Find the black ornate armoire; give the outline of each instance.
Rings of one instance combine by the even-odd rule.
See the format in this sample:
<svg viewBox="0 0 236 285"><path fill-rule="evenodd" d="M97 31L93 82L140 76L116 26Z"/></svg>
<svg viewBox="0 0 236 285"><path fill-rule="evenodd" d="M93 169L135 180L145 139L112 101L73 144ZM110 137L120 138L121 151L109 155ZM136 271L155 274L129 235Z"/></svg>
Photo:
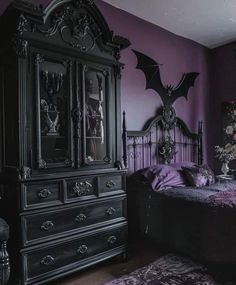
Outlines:
<svg viewBox="0 0 236 285"><path fill-rule="evenodd" d="M127 249L127 230L125 180L126 172L121 163L120 73L122 66L119 62L119 54L121 49L129 46L129 41L112 33L103 17L92 0L54 0L45 8L37 6L26 0L15 0L7 9L0 19L1 42L0 47L0 68L1 122L0 126L1 140L1 190L0 215L8 221L10 228L10 237L8 249L10 256L12 282L23 284L44 284L49 281L84 268L117 255L125 254Z"/></svg>

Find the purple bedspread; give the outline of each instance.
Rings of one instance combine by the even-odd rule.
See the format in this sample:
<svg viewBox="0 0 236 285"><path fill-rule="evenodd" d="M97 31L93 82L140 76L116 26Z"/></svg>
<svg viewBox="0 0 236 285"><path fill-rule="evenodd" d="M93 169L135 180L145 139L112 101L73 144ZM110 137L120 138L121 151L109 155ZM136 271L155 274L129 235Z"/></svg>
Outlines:
<svg viewBox="0 0 236 285"><path fill-rule="evenodd" d="M198 188L194 187L184 187L180 188L180 187L171 188L159 191L158 193L161 195L172 198L187 201L198 202L204 204L210 204L214 202L212 201L216 199L220 199L216 197L221 197L221 205L225 199L226 204L229 204L230 198L234 194L230 192L236 192L236 181L228 181L230 182L222 183L216 183L209 186L199 187ZM153 190L149 188L150 191L154 191ZM223 195L224 199L223 199L222 200L222 195ZM227 193L229 194L224 194L222 193ZM217 198L212 198L215 197Z"/></svg>
<svg viewBox="0 0 236 285"><path fill-rule="evenodd" d="M229 264L236 263L236 197L236 181L231 181L224 183L218 183L201 188L191 187L183 187L166 189L157 192L137 181L132 181L132 189L130 195L132 201L133 213L130 210L133 223L142 232L158 242L167 246L181 253L206 263Z"/></svg>
<svg viewBox="0 0 236 285"><path fill-rule="evenodd" d="M219 192L215 194L211 195L207 198L207 202L208 202L210 206L216 207L229 208L227 207L232 208L236 206L236 189L232 190L231 190Z"/></svg>

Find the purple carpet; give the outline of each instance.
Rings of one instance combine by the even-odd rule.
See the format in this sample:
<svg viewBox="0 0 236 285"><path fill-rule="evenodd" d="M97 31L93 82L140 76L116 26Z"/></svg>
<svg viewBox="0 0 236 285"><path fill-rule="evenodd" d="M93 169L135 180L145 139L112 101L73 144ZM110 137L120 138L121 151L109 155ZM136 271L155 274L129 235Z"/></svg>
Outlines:
<svg viewBox="0 0 236 285"><path fill-rule="evenodd" d="M129 274L121 277L103 285L221 285L214 281L213 278L206 273L206 268L201 265L190 260L186 258L180 257L172 254L168 254L158 259L152 263L146 266L136 270Z"/></svg>

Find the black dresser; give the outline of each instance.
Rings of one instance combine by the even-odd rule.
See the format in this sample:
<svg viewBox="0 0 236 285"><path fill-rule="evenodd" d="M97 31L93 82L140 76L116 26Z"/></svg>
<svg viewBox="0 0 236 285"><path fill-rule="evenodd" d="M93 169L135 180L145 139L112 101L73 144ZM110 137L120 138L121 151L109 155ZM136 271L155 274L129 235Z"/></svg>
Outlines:
<svg viewBox="0 0 236 285"><path fill-rule="evenodd" d="M10 254L12 283L21 284L44 284L49 281L92 265L117 255L125 255L127 250L126 186L126 170L122 167L121 138L120 82L122 65L119 61L120 50L128 46L130 41L122 37L113 35L103 17L92 0L54 0L46 7L36 6L25 0L15 0L0 18L1 41L0 52L0 68L1 122L0 127L1 139L0 143L1 149L1 187L0 214L9 224L11 232L8 249Z"/></svg>

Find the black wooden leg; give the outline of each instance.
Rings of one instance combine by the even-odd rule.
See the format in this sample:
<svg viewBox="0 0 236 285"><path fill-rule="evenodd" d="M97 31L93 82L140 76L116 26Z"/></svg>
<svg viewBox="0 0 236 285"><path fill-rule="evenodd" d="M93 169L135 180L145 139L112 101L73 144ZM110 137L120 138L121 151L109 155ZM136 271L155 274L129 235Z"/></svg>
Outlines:
<svg viewBox="0 0 236 285"><path fill-rule="evenodd" d="M8 253L6 247L6 242L1 242L0 247L0 285L4 285L8 282L10 274L10 266Z"/></svg>

